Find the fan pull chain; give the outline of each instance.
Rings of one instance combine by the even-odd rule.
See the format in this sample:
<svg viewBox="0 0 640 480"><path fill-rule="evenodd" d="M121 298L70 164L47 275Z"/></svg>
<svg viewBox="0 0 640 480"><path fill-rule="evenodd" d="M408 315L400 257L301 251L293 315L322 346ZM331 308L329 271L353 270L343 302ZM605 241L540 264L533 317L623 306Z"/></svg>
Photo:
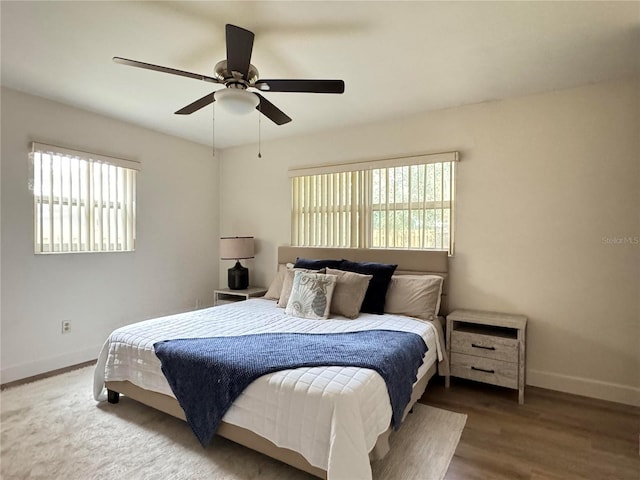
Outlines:
<svg viewBox="0 0 640 480"><path fill-rule="evenodd" d="M259 126L258 130L259 136L258 154L258 158L262 158L261 151L261 119L262 115L261 108L261 102L260 102L258 108L259 114L258 118L259 120Z"/></svg>
<svg viewBox="0 0 640 480"><path fill-rule="evenodd" d="M215 157L215 101L212 106L212 157Z"/></svg>

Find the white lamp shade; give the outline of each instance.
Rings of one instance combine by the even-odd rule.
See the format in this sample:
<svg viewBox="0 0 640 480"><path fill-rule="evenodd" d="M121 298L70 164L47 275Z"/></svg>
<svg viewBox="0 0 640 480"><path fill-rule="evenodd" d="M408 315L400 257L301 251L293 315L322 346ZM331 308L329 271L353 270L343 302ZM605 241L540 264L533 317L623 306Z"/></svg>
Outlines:
<svg viewBox="0 0 640 480"><path fill-rule="evenodd" d="M254 258L254 237L220 237L220 258L224 260L234 260Z"/></svg>
<svg viewBox="0 0 640 480"><path fill-rule="evenodd" d="M221 107L230 112L236 114L246 114L252 112L257 106L259 102L259 98L253 93L242 89L232 88L225 88L215 92L214 97Z"/></svg>

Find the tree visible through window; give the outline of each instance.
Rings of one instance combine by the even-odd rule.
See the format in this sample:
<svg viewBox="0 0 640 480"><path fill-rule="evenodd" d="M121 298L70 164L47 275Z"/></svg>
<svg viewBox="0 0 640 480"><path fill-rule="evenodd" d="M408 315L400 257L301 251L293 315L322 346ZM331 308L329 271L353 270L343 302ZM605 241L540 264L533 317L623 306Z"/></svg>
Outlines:
<svg viewBox="0 0 640 480"><path fill-rule="evenodd" d="M34 221L35 253L112 252L134 250L135 234L135 210L137 162L91 154L42 144L34 143L30 157L32 161L32 181L34 200Z"/></svg>
<svg viewBox="0 0 640 480"><path fill-rule="evenodd" d="M372 236L371 247L377 248L438 249L449 249L451 226L451 176L452 162L445 162L372 170L372 200L371 204L372 222Z"/></svg>
<svg viewBox="0 0 640 480"><path fill-rule="evenodd" d="M292 171L292 244L304 246L423 249L453 250L454 181L456 153L377 161L331 167L314 167ZM331 172L333 168L340 171Z"/></svg>

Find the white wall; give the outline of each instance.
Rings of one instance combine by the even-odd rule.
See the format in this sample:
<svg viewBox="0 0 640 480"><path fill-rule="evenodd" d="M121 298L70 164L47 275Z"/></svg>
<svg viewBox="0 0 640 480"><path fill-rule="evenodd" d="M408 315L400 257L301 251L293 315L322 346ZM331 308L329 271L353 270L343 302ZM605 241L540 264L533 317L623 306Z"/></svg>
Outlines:
<svg viewBox="0 0 640 480"><path fill-rule="evenodd" d="M143 319L191 309L213 303L212 290L217 287L219 265L217 257L218 220L218 160L212 157L210 148L151 131L57 103L3 88L1 99L1 301L1 382L6 382L96 358L107 335L117 327ZM138 176L136 251L130 253L33 255L33 201L28 186L28 146L32 140L141 161L141 171ZM73 326L70 334L61 335L61 320L70 320Z"/></svg>
<svg viewBox="0 0 640 480"><path fill-rule="evenodd" d="M290 186L286 171L293 166L372 159L416 153L455 150L462 152L457 172L456 255L451 260L450 308L463 307L520 313L529 316L527 384L633 404L640 405L640 139L640 106L638 78L509 100L454 108L361 127L266 143L262 147L263 159L256 158L256 145L225 150L220 167L220 234L254 234L258 241L257 257L250 265L253 284L268 285L275 272L276 246L290 242ZM228 265L220 264L220 279L223 284Z"/></svg>

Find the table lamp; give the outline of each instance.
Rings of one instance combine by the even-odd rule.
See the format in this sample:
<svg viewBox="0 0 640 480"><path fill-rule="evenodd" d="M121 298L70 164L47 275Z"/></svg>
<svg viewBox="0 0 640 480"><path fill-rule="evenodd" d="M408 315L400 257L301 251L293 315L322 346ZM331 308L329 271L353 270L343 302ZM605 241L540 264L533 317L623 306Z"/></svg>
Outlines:
<svg viewBox="0 0 640 480"><path fill-rule="evenodd" d="M249 274L248 269L240 264L239 260L242 259L254 258L254 237L249 236L245 237L220 237L220 258L223 260L236 260L234 267L228 269L228 288L234 290L239 290L248 288L249 284Z"/></svg>

